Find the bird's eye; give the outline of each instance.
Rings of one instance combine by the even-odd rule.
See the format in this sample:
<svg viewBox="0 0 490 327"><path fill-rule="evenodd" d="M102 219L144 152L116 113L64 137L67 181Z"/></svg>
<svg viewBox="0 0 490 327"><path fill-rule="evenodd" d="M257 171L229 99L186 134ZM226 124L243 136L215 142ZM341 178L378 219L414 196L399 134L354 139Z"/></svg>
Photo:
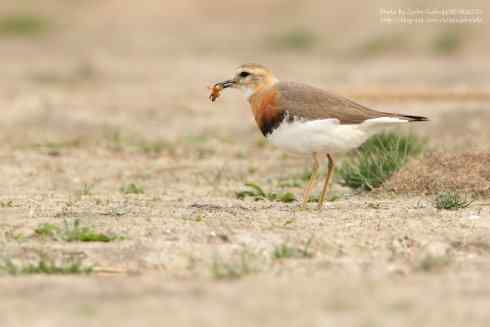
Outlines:
<svg viewBox="0 0 490 327"><path fill-rule="evenodd" d="M245 71L242 71L239 75L240 77L245 78L250 75L250 73Z"/></svg>

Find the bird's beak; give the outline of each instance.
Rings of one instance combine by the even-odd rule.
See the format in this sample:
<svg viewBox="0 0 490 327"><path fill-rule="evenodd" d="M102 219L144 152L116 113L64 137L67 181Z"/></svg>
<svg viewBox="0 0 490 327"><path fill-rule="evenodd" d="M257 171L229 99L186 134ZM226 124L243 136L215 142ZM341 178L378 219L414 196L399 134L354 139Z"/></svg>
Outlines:
<svg viewBox="0 0 490 327"><path fill-rule="evenodd" d="M226 80L218 83L217 84L222 86L223 89L227 88L232 87L235 85L235 81L233 80Z"/></svg>

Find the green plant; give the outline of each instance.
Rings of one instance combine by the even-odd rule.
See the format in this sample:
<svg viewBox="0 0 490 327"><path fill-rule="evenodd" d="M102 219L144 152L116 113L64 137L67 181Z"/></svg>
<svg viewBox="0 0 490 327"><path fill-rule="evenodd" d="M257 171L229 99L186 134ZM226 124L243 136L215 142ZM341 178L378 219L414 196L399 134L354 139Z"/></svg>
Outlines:
<svg viewBox="0 0 490 327"><path fill-rule="evenodd" d="M211 266L211 273L214 279L221 280L231 280L238 279L251 274L258 272L258 269L256 263L256 256L252 253L244 249L240 254L240 259L237 261L232 261L226 262L221 259L215 258Z"/></svg>
<svg viewBox="0 0 490 327"><path fill-rule="evenodd" d="M37 143L32 145L32 147L37 149L40 151L44 152L48 155L53 156L60 156L63 150L73 149L78 148L83 144L83 140L80 138L75 138L70 140L56 141L50 141L42 143Z"/></svg>
<svg viewBox="0 0 490 327"><path fill-rule="evenodd" d="M264 200L289 203L296 201L294 194L289 192L281 193L274 193L272 192L266 193L261 187L254 183L246 183L245 186L249 189L240 191L235 194L238 199L244 199L247 197L252 197L256 201Z"/></svg>
<svg viewBox="0 0 490 327"><path fill-rule="evenodd" d="M309 30L302 28L295 28L287 31L270 36L266 41L267 45L272 49L289 50L309 50L313 48L317 44L319 40L318 36Z"/></svg>
<svg viewBox="0 0 490 327"><path fill-rule="evenodd" d="M371 137L359 148L357 156L346 160L337 171L342 179L344 184L353 188L358 188L366 190L371 190L379 186L395 172L405 165L409 158L420 154L424 147L424 143L413 135L400 135L390 132L375 135Z"/></svg>
<svg viewBox="0 0 490 327"><path fill-rule="evenodd" d="M39 34L46 31L49 26L49 22L44 18L32 15L20 14L18 15L13 15L2 17L0 19L0 35L15 36L31 36Z"/></svg>
<svg viewBox="0 0 490 327"><path fill-rule="evenodd" d="M76 193L80 196L88 196L92 194L92 189L94 188L95 184L82 183L82 188Z"/></svg>
<svg viewBox="0 0 490 327"><path fill-rule="evenodd" d="M339 200L341 197L341 195L334 192L329 192L329 194L327 194L326 199L329 202L333 202ZM318 195L311 195L308 201L310 203L318 203L319 201L320 196Z"/></svg>
<svg viewBox="0 0 490 327"><path fill-rule="evenodd" d="M0 272L4 272L11 275L30 274L87 274L92 272L93 268L90 266L85 266L78 260L72 258L66 259L58 263L51 259L43 257L34 262L28 263L23 265L14 263L12 260L4 260L0 265Z"/></svg>
<svg viewBox="0 0 490 327"><path fill-rule="evenodd" d="M440 54L450 54L458 51L463 46L464 40L463 34L460 31L452 29L448 29L442 31L434 37L432 45L434 52Z"/></svg>
<svg viewBox="0 0 490 327"><path fill-rule="evenodd" d="M7 230L2 232L0 232L0 239L9 241L11 240L15 241L20 242L24 241L27 237L23 234L12 229L11 230Z"/></svg>
<svg viewBox="0 0 490 327"><path fill-rule="evenodd" d="M305 244L303 248L293 247L286 243L281 244L275 247L272 254L273 259L278 260L288 258L310 258L314 255L309 251L313 238L310 238Z"/></svg>
<svg viewBox="0 0 490 327"><path fill-rule="evenodd" d="M458 193L452 192L442 192L436 195L434 206L438 209L455 210L465 208L469 206L472 202L472 201L462 197Z"/></svg>
<svg viewBox="0 0 490 327"><path fill-rule="evenodd" d="M151 156L158 156L165 152L166 151L170 153L170 154L174 154L175 152L174 146L169 143L161 141L142 141L137 144L137 147L145 154Z"/></svg>
<svg viewBox="0 0 490 327"><path fill-rule="evenodd" d="M378 35L374 37L369 39L360 45L355 49L355 53L365 57L371 56L378 55L391 50L395 50L403 48L407 42L404 36L399 34L390 34L386 35Z"/></svg>
<svg viewBox="0 0 490 327"><path fill-rule="evenodd" d="M120 237L113 235L109 235L104 233L100 233L88 227L84 227L80 226L80 222L77 218L73 223L69 223L65 219L64 228L60 234L62 240L69 242L77 241L84 242L109 242L115 240L120 239Z"/></svg>
<svg viewBox="0 0 490 327"><path fill-rule="evenodd" d="M181 141L186 144L195 145L203 144L209 142L210 139L209 136L205 135L194 135L190 134L182 137Z"/></svg>
<svg viewBox="0 0 490 327"><path fill-rule="evenodd" d="M443 269L451 264L451 257L447 254L442 256L426 255L417 262L415 264L415 268L417 271L430 273L431 272L437 271Z"/></svg>
<svg viewBox="0 0 490 327"><path fill-rule="evenodd" d="M120 189L120 191L125 194L143 194L144 192L144 188L133 183L129 183L131 184L123 185Z"/></svg>
<svg viewBox="0 0 490 327"><path fill-rule="evenodd" d="M12 200L8 200L6 201L0 201L0 207L3 208L11 208L16 206Z"/></svg>
<svg viewBox="0 0 490 327"><path fill-rule="evenodd" d="M58 233L60 232L60 228L56 225L48 223L43 223L38 226L34 231L35 235L44 238L55 238Z"/></svg>
<svg viewBox="0 0 490 327"><path fill-rule="evenodd" d="M50 238L54 240L59 240L69 242L73 242L77 241L82 242L108 242L122 239L122 237L98 232L88 227L81 226L78 218L73 222L69 222L65 220L63 228L56 225L47 223L39 225L35 230L35 235L44 238Z"/></svg>

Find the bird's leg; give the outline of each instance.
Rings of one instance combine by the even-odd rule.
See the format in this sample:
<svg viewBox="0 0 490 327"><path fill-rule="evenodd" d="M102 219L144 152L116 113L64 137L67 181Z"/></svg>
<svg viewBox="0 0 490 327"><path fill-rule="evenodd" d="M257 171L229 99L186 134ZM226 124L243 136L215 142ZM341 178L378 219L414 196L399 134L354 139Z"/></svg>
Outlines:
<svg viewBox="0 0 490 327"><path fill-rule="evenodd" d="M327 154L328 162L329 162L328 169L324 184L323 189L321 193L318 205L318 208L320 211L323 206L323 203L325 199L326 194L328 191L330 187L331 181L333 174L335 165L335 161L334 160L330 154Z"/></svg>
<svg viewBox="0 0 490 327"><path fill-rule="evenodd" d="M319 162L318 155L317 153L313 153L312 158L313 156L313 167L309 182L305 188L304 193L303 203L302 206L306 208L307 202L308 204L310 194L313 188L314 188L315 182L317 178L319 167Z"/></svg>

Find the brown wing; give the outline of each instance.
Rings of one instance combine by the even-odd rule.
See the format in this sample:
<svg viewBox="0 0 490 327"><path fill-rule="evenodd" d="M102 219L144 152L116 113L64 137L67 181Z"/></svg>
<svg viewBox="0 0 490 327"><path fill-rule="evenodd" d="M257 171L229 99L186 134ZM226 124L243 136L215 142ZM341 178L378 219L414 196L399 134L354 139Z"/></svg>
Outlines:
<svg viewBox="0 0 490 327"><path fill-rule="evenodd" d="M290 117L296 117L310 120L335 118L339 120L341 124L358 124L363 122L368 119L383 117L395 117L404 118L411 121L422 120L428 120L424 117L414 116L408 116L391 113L380 112L368 108L346 98L338 96L318 88L304 84L292 82L281 82L275 85L280 94L277 100L278 107L287 111Z"/></svg>

